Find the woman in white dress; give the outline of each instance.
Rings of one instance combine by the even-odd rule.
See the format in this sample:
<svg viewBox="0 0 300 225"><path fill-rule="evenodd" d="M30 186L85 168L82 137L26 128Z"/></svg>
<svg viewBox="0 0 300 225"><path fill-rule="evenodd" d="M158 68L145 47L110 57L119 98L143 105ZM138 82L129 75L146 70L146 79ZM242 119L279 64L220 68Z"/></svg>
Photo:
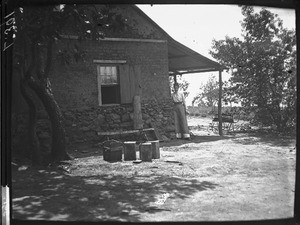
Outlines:
<svg viewBox="0 0 300 225"><path fill-rule="evenodd" d="M187 122L186 113L186 107L184 95L183 93L179 91L179 85L180 84L176 83L174 85L174 94L173 92L172 97L174 104L175 126L176 138L181 139L179 138L190 139L190 135Z"/></svg>

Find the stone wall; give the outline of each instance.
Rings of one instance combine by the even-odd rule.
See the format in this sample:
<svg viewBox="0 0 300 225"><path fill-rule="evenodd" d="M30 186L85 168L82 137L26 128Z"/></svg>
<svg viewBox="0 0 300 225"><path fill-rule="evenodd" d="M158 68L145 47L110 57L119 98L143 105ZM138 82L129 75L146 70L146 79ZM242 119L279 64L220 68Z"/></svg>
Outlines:
<svg viewBox="0 0 300 225"><path fill-rule="evenodd" d="M65 122L64 120L69 143L86 142L97 142L100 138L97 134L97 132L133 130L133 108L131 104L124 105L110 106L91 108L68 110L63 111ZM160 139L165 140L174 137L173 105L168 101L161 102L153 101L142 102L143 126L145 128L154 127L158 133Z"/></svg>
<svg viewBox="0 0 300 225"><path fill-rule="evenodd" d="M133 108L131 104L114 106L68 110L63 110L64 120L68 145L75 145L78 143L96 143L102 140L102 137L97 135L97 132L113 131L132 130L133 128ZM167 140L174 137L174 131L173 108L172 103L168 102L147 101L142 103L143 123L143 128L148 128L153 127L157 132L159 140ZM20 153L24 153L27 149L26 143L27 123L28 116L25 112L21 114L14 114L13 118L12 131L13 140L12 144L12 148ZM39 138L43 153L49 153L51 144L51 127L49 119L45 111L39 111L38 115L37 134Z"/></svg>

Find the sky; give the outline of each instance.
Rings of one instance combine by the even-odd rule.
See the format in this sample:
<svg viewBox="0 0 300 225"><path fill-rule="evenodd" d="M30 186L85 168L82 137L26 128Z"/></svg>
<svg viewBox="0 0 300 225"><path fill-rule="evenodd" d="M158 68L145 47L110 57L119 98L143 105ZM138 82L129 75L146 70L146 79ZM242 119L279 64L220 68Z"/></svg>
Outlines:
<svg viewBox="0 0 300 225"><path fill-rule="evenodd" d="M241 8L235 5L189 5L185 4L177 5L160 5L156 4L152 5L136 5L156 23L169 34L172 38L204 56L215 61L209 54L213 39L218 40L224 39L225 36L234 37L241 37L241 27L240 22L244 18L241 13ZM181 77L190 83L188 90L190 93L186 99L187 105L191 105L193 99L199 91L200 85L206 83L210 75L218 76L218 72L207 72L209 73L186 74ZM283 26L290 29L295 29L295 9L285 9L264 7L273 13L277 14L283 21ZM231 75L224 72L222 74L224 80L228 80ZM255 7L255 11L259 11L262 7Z"/></svg>

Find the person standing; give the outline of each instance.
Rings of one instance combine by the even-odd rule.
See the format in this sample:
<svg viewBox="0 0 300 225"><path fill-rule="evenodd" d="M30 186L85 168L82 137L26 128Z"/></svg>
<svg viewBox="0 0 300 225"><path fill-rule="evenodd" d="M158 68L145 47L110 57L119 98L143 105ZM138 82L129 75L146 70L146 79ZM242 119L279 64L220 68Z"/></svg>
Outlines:
<svg viewBox="0 0 300 225"><path fill-rule="evenodd" d="M190 139L190 135L187 122L186 113L186 107L184 95L183 93L179 91L179 85L180 84L176 83L174 85L174 94L173 92L172 97L174 104L175 126L176 138L178 139L182 138L186 139Z"/></svg>

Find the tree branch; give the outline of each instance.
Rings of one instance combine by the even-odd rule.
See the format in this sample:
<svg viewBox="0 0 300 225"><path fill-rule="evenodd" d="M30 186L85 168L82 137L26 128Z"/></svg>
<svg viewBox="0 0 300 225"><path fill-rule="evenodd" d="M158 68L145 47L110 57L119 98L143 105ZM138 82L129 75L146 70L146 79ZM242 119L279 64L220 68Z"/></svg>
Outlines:
<svg viewBox="0 0 300 225"><path fill-rule="evenodd" d="M37 63L36 70L36 74L39 80L42 80L44 77L43 63L42 56L42 47L38 42L38 46L36 48L36 58L37 56L36 63Z"/></svg>
<svg viewBox="0 0 300 225"><path fill-rule="evenodd" d="M25 75L24 77L25 79L29 79L32 75L33 71L36 67L37 64L36 59L36 47L35 43L32 43L31 46L31 61L29 66L24 75Z"/></svg>
<svg viewBox="0 0 300 225"><path fill-rule="evenodd" d="M48 79L50 71L52 67L52 53L53 53L52 49L53 45L53 41L51 40L49 40L47 44L47 57L45 71L45 77L47 77Z"/></svg>

